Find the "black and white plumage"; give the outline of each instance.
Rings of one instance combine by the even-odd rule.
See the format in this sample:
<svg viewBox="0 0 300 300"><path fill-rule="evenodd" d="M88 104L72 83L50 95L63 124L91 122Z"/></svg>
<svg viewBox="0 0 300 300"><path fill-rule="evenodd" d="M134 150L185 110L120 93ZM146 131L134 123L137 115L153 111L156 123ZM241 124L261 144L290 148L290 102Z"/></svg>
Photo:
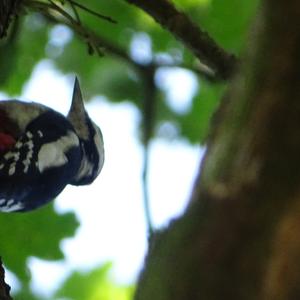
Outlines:
<svg viewBox="0 0 300 300"><path fill-rule="evenodd" d="M103 166L104 158L103 140L101 131L89 117L84 108L79 84L76 78L75 82L72 102L70 110L66 117L50 108L36 103L26 103L16 100L0 101L0 211L6 212L17 211L27 211L35 209L51 201L64 189L67 184L78 185L90 184L99 174Z"/></svg>

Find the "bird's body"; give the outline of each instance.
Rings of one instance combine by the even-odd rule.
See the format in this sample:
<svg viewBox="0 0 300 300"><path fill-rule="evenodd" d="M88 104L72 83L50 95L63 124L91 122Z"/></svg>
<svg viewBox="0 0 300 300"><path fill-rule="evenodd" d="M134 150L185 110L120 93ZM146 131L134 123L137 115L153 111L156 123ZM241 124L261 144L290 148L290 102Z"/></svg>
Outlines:
<svg viewBox="0 0 300 300"><path fill-rule="evenodd" d="M69 184L79 185L91 183L99 174L103 165L104 155L102 135L100 129L93 123L84 109L78 82L76 80L75 84L72 105L69 113L66 117L50 108L36 103L25 103L17 100L5 101L0 101L0 211L26 211L36 209L52 200Z"/></svg>

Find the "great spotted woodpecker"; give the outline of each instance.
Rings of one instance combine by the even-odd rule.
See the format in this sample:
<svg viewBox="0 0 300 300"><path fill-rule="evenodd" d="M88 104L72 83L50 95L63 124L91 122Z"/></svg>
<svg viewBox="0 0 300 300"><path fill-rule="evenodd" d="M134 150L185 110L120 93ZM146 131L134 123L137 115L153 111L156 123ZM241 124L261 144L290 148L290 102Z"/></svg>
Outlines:
<svg viewBox="0 0 300 300"><path fill-rule="evenodd" d="M71 107L67 117L43 105L35 103L27 103L16 100L0 101L0 211L4 212L21 211L29 211L37 208L47 203L53 199L64 189L67 184L78 185L83 185L91 183L101 171L104 161L104 155L103 140L101 131L89 117L85 110L79 85L77 78L75 82Z"/></svg>

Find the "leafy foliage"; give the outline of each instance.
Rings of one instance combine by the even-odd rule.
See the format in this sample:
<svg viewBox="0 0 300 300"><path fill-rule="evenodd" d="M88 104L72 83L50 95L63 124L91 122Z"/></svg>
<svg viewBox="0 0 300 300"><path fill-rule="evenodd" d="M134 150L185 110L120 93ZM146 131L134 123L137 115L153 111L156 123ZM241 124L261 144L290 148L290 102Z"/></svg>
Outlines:
<svg viewBox="0 0 300 300"><path fill-rule="evenodd" d="M127 300L131 299L134 290L132 286L119 286L114 283L109 277L109 272L112 264L108 263L103 266L95 269L89 272L90 273L75 272L65 281L60 289L56 292L56 296L66 298L72 300L91 300L95 299L108 300Z"/></svg>
<svg viewBox="0 0 300 300"><path fill-rule="evenodd" d="M2 53L0 61L0 66L4 67L5 73L1 75L0 83L2 84L1 88L8 94L12 95L16 95L20 94L24 84L29 78L34 67L45 55L45 47L48 40L48 34L47 36L48 29L46 21L40 15L29 15L25 18L21 18L15 26L17 27L14 39L13 44L8 44L13 42L9 40L0 47L0 53L5 51L7 53ZM10 46L9 52L6 48Z"/></svg>
<svg viewBox="0 0 300 300"><path fill-rule="evenodd" d="M89 97L100 94L105 95L110 101L120 101L129 100L136 104L139 108L143 107L143 93L144 85L142 75L135 65L135 58L131 56L132 41L137 33L145 32L150 39L151 47L149 55L155 61L158 57L160 61L177 64L194 69L195 59L190 52L186 49L166 31L156 24L152 18L144 12L120 0L104 1L89 0L83 4L98 12L113 18L118 24L114 24L97 18L81 10L80 21L96 34L102 42L105 53L105 58L95 55L89 55L85 41L81 39L75 34L65 43L58 47L51 47L51 29L56 26L40 15L28 12L28 16L21 23L19 27L15 50L12 54L14 62L10 68L14 69L4 85L2 81L2 89L9 94L18 94L29 76L34 66L42 59L51 59L58 69L66 73L72 72L78 74ZM201 24L223 47L238 54L245 43L246 33L258 1L244 1L242 7L237 0L219 1L212 0L192 1L178 1L174 1L180 8L190 14L194 21ZM179 132L192 142L204 141L206 134L207 124L221 94L213 91L220 89L214 84L205 83L205 88L199 89L193 100L194 111L189 113L183 118L175 112L170 107L157 114L157 123L170 121L170 115L174 116L172 120L179 127ZM188 124L199 124L198 127L188 126ZM200 133L194 132L198 128L202 128ZM165 94L161 99L156 101L164 101ZM120 53L129 56L124 58ZM2 66L7 62L2 60ZM200 106L195 102L201 102ZM204 106L206 110L201 110ZM199 114L195 111L199 109Z"/></svg>
<svg viewBox="0 0 300 300"><path fill-rule="evenodd" d="M78 222L73 213L67 213L60 215L55 212L51 204L45 207L35 211L27 213L20 213L0 214L0 234L2 237L0 243L1 255L6 267L16 274L22 283L28 284L30 277L26 265L28 257L33 256L48 260L54 260L63 259L64 256L59 246L62 239L73 236L78 225Z"/></svg>

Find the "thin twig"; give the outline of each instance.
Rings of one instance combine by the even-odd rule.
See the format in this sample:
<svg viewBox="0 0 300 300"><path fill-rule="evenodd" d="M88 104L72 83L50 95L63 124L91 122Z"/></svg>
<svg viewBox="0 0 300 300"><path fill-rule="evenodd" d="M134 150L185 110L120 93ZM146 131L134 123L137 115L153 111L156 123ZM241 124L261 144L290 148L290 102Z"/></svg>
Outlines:
<svg viewBox="0 0 300 300"><path fill-rule="evenodd" d="M148 232L148 236L149 240L153 235L154 231L152 220L150 206L150 202L148 186L149 165L149 143L147 143L143 145L143 156L142 177L142 181L143 199L145 215L146 225L146 231Z"/></svg>
<svg viewBox="0 0 300 300"><path fill-rule="evenodd" d="M81 23L80 17L78 13L75 5L71 2L70 1L70 5L73 11L75 17L78 24L82 24Z"/></svg>
<svg viewBox="0 0 300 300"><path fill-rule="evenodd" d="M150 149L150 142L152 137L155 124L156 112L156 87L154 79L156 69L154 65L149 65L140 68L141 74L141 78L143 82L144 87L143 106L143 127L142 125L143 133L143 145L144 149L143 164L143 172L142 176L143 182L143 190L145 213L145 219L146 217L148 235L149 239L153 236L154 231L154 227L153 227L150 209L150 200L148 188L149 163Z"/></svg>
<svg viewBox="0 0 300 300"><path fill-rule="evenodd" d="M76 19L67 12L62 8L56 4L51 0L49 0L49 3L42 2L33 0L27 0L27 4L29 4L32 9L36 9L47 17L51 17L58 22L63 23L70 27L86 41L90 49L89 53L95 51L101 56L104 54L101 50L101 45L98 40L94 39L94 34L90 31L83 27L80 21L79 16ZM60 14L65 20L59 20L50 13L49 10L53 10Z"/></svg>
<svg viewBox="0 0 300 300"><path fill-rule="evenodd" d="M92 10L85 6L72 0L67 0L67 2L68 2L72 5L76 6L82 9L83 10L84 10L91 14L100 18L108 21L115 24L117 23L117 21L108 16L103 15L97 12Z"/></svg>

